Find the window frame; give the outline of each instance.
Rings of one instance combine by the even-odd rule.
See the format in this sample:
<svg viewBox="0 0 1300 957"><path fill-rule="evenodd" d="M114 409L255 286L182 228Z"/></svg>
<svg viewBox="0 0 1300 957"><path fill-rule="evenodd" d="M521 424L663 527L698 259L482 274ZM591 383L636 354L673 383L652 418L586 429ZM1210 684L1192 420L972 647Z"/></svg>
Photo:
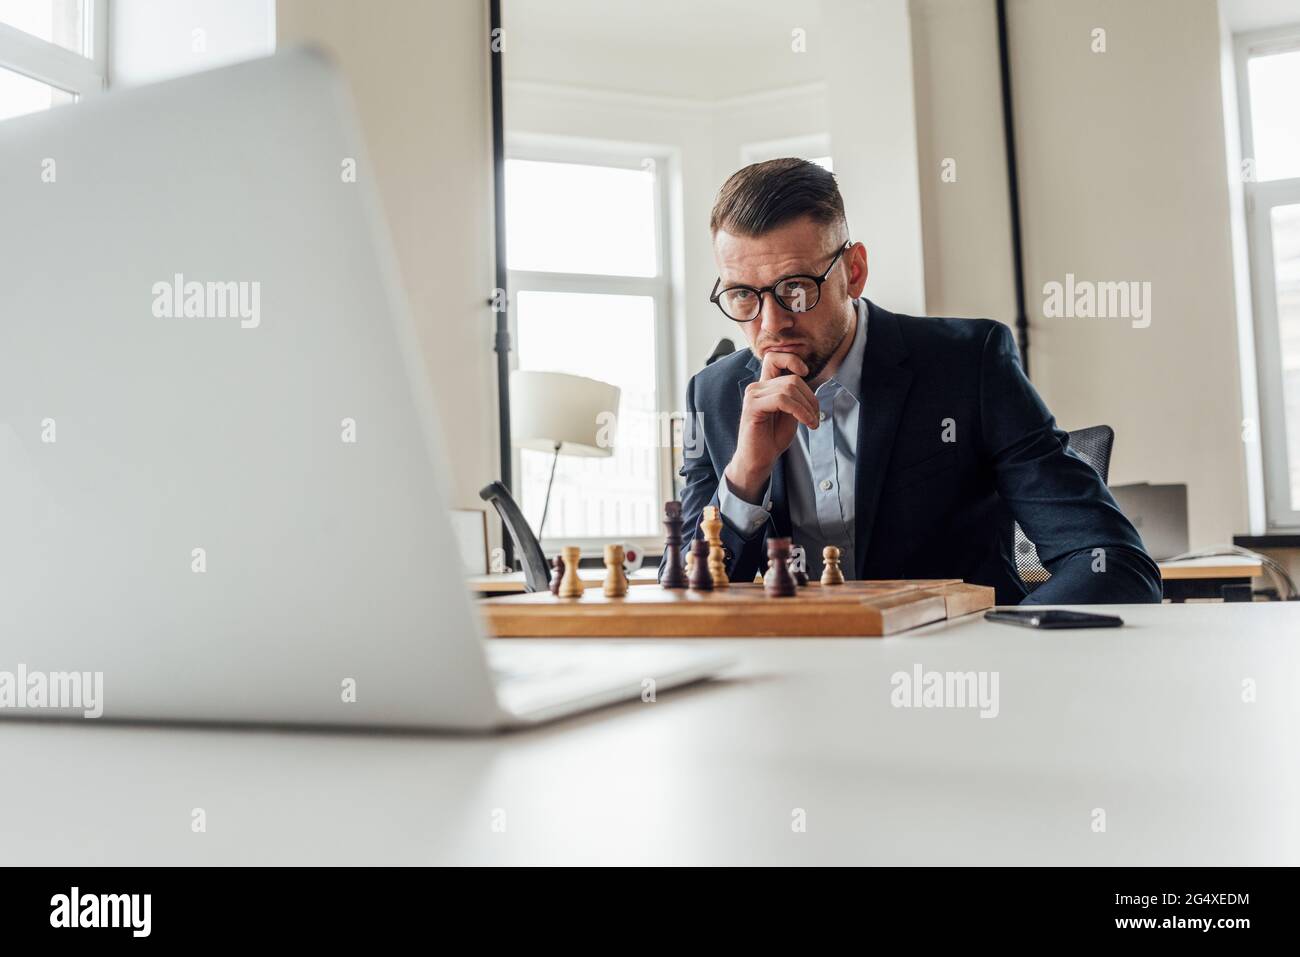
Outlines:
<svg viewBox="0 0 1300 957"><path fill-rule="evenodd" d="M107 87L109 0L84 0L84 44L90 55L79 54L55 43L43 40L5 23L0 23L0 67L74 95L77 100L103 92Z"/></svg>
<svg viewBox="0 0 1300 957"><path fill-rule="evenodd" d="M647 159L654 162L656 276L644 277L507 269L510 297L507 313L511 342L519 343L517 301L522 292L555 292L646 296L653 300L656 374L655 411L663 422L674 414L672 365L674 356L672 213L669 182L679 162L673 149L656 145L593 140L546 135L515 133L506 136L505 159L642 169ZM621 543L640 548L643 554L655 554L663 548L663 536L656 534L645 536L614 535L605 537L543 536L541 546L548 555L565 545L578 546L584 556L601 555L605 544ZM660 504L675 497L672 447L658 449L656 476ZM523 476L521 450L512 445L512 475ZM519 369L518 347L510 352L510 370ZM516 490L523 508L522 486Z"/></svg>
<svg viewBox="0 0 1300 957"><path fill-rule="evenodd" d="M1243 182L1250 267L1260 419L1259 430L1264 471L1266 528L1271 532L1300 531L1300 508L1292 503L1282 370L1271 223L1271 212L1274 207L1300 204L1300 177L1260 182L1252 178ZM1239 34L1234 37L1238 105L1243 159L1255 160L1249 72L1250 59L1259 56L1300 50L1300 23L1289 26Z"/></svg>

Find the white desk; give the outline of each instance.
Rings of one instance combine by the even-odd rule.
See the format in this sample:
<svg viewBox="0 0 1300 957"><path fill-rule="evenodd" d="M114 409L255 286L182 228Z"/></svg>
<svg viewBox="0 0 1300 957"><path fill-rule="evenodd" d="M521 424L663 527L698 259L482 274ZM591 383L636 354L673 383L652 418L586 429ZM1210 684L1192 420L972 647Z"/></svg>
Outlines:
<svg viewBox="0 0 1300 957"><path fill-rule="evenodd" d="M1118 607L1130 626L1114 631L1036 632L969 618L886 639L715 641L743 655L746 664L727 682L662 694L654 704L633 703L534 731L500 737L272 732L0 721L0 846L5 864L680 863L755 863L1238 865L1300 862L1300 603ZM988 721L973 711L896 709L890 706L890 675L920 662L927 670L998 670L1000 716ZM208 833L189 830L194 806L207 811ZM1258 702L1242 703L1242 679L1258 682ZM807 811L807 833L790 830L794 808ZM1107 832L1091 831L1093 808L1105 808ZM506 811L506 832L492 832L493 810Z"/></svg>

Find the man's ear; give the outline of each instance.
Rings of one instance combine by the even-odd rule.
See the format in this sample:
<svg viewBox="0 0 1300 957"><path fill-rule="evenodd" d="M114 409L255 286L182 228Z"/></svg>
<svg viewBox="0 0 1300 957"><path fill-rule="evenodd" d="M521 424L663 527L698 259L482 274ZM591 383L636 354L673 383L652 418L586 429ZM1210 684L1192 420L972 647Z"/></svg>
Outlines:
<svg viewBox="0 0 1300 957"><path fill-rule="evenodd" d="M846 253L844 258L848 265L849 280L847 286L847 291L850 298L856 298L860 297L866 285L868 274L868 266L867 251L865 245L859 242L853 244Z"/></svg>

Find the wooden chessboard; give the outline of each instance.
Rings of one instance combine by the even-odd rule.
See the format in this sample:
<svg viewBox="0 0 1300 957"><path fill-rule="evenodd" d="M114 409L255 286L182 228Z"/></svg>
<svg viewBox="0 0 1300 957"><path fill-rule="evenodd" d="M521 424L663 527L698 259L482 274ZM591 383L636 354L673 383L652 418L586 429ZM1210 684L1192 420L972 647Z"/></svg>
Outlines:
<svg viewBox="0 0 1300 957"><path fill-rule="evenodd" d="M546 592L490 598L480 603L487 617L489 631L497 637L851 637L879 637L990 608L995 603L992 587L966 584L957 579L930 580L851 581L839 586L822 586L814 581L790 598L768 598L760 583L744 583L709 592L669 589L651 585L629 589L626 597L605 598L599 586L588 586L582 598L560 599Z"/></svg>

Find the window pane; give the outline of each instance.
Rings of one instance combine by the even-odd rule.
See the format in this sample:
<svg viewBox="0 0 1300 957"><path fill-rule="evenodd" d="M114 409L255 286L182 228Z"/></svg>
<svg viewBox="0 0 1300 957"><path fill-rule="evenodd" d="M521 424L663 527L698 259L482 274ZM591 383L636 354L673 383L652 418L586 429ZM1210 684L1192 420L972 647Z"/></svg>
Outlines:
<svg viewBox="0 0 1300 957"><path fill-rule="evenodd" d="M82 55L89 55L85 42L85 0L0 0L0 21L17 29Z"/></svg>
<svg viewBox="0 0 1300 957"><path fill-rule="evenodd" d="M1282 369L1284 412L1287 436L1287 451L1291 505L1293 510L1300 510L1300 204L1274 207L1271 211L1271 221L1276 299Z"/></svg>
<svg viewBox="0 0 1300 957"><path fill-rule="evenodd" d="M1254 57L1249 62L1250 107L1256 178L1260 181L1300 177L1300 108L1297 104L1300 96L1300 50L1284 53Z"/></svg>
<svg viewBox="0 0 1300 957"><path fill-rule="evenodd" d="M657 275L654 173L650 170L507 159L506 176L508 261L510 269L649 277Z"/></svg>
<svg viewBox="0 0 1300 957"><path fill-rule="evenodd" d="M658 531L660 446L668 444L656 412L655 329L654 301L651 297L526 291L517 294L519 368L581 375L618 385L622 392L611 458L559 457L544 535L547 539L599 537L615 538L654 535ZM540 523L553 456L540 452L521 450L521 506L534 531Z"/></svg>
<svg viewBox="0 0 1300 957"><path fill-rule="evenodd" d="M74 102L75 98L72 94L11 71L0 68L0 120L47 109L53 106Z"/></svg>

